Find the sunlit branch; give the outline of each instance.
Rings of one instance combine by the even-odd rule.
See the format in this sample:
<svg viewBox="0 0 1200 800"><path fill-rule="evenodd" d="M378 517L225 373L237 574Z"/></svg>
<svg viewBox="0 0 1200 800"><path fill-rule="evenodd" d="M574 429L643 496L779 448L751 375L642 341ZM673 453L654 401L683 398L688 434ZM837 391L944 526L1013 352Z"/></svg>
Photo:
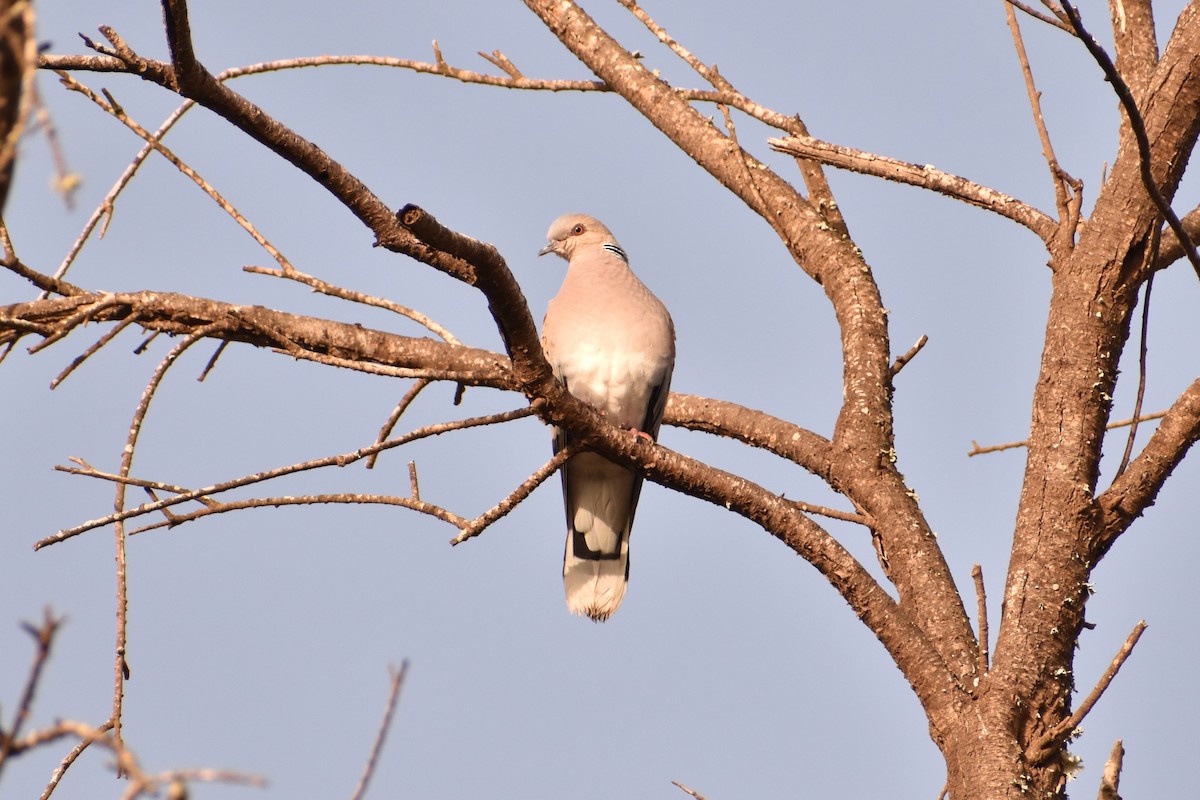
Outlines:
<svg viewBox="0 0 1200 800"><path fill-rule="evenodd" d="M405 317L424 327L450 344L463 344L449 330L421 312L386 299L330 284L320 279L297 270L293 267L280 269L265 268L251 265L242 268L247 273L266 275L299 282L322 294L373 307L384 309Z"/></svg>
<svg viewBox="0 0 1200 800"><path fill-rule="evenodd" d="M38 541L35 545L35 550L57 543L82 533L189 501L296 473L333 466L343 467L378 452L451 431L506 422L530 416L533 412L526 406L512 411L437 424L417 429L402 437L354 451L272 469L192 490L83 523Z"/></svg>
<svg viewBox="0 0 1200 800"><path fill-rule="evenodd" d="M1029 205L1015 198L962 177L944 172L931 165L919 165L807 137L770 138L767 142L773 149L796 157L811 159L830 166L934 191L996 213L1028 228L1045 242L1051 242L1058 227L1053 219Z"/></svg>
<svg viewBox="0 0 1200 800"><path fill-rule="evenodd" d="M896 358L891 367L891 374L893 378L924 348L928 341L928 336L923 334L907 352Z"/></svg>

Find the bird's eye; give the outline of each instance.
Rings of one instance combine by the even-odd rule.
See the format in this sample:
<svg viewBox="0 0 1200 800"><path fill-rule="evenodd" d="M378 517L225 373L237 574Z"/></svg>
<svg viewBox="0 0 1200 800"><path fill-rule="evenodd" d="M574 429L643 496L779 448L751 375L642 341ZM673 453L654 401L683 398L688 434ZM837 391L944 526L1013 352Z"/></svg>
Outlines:
<svg viewBox="0 0 1200 800"><path fill-rule="evenodd" d="M577 236L583 234L585 230L584 226L581 224L577 224L572 228L571 233L573 236Z"/></svg>

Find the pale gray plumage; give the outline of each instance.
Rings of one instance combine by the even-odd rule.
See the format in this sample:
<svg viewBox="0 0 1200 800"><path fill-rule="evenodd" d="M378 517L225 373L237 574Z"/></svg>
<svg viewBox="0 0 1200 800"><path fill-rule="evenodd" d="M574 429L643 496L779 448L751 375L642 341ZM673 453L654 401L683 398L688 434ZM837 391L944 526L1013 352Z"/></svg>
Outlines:
<svg viewBox="0 0 1200 800"><path fill-rule="evenodd" d="M539 254L555 253L570 263L559 294L550 301L543 327L543 347L556 375L575 397L594 406L616 425L657 438L668 394L675 356L674 327L667 309L631 271L624 251L603 223L586 215L568 214L555 221L547 232L548 244ZM561 470L568 531L564 557L564 584L569 610L604 622L620 606L627 584L629 539L643 478L593 453L576 454ZM555 428L554 447L556 453L569 441L567 432Z"/></svg>

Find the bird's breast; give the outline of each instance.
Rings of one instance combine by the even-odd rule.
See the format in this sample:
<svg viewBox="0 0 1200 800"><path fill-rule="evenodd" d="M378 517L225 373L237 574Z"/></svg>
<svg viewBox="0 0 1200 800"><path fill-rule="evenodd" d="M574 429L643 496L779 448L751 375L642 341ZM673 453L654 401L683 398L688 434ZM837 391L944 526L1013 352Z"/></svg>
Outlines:
<svg viewBox="0 0 1200 800"><path fill-rule="evenodd" d="M664 354L608 348L596 343L584 343L557 360L556 368L574 396L604 412L611 422L626 427L641 425L654 388L659 384L668 365L668 356Z"/></svg>

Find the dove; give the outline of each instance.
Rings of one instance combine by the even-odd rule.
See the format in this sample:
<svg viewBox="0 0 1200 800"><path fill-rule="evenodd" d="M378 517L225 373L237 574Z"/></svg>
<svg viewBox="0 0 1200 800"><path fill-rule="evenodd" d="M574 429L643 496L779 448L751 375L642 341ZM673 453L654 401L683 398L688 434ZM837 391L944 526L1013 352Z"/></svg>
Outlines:
<svg viewBox="0 0 1200 800"><path fill-rule="evenodd" d="M630 269L628 257L611 232L594 217L570 213L557 219L549 228L546 245L538 255L555 254L569 262L559 293L550 301L543 325L542 346L556 376L574 397L594 407L613 424L656 441L667 399L675 360L675 326L665 306ZM582 452L571 457L561 470L567 529L563 568L566 601L570 611L598 622L607 620L621 604L628 584L630 535L643 477L595 453ZM572 440L566 430L554 428L554 452L558 452Z"/></svg>

